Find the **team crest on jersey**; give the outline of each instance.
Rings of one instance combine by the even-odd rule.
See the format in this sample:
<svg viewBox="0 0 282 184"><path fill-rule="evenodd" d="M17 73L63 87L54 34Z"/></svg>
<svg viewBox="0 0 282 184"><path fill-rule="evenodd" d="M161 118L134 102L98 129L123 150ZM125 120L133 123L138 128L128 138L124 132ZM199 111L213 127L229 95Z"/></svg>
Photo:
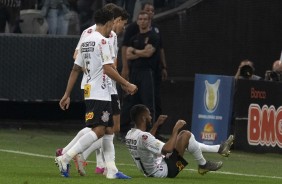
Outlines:
<svg viewBox="0 0 282 184"><path fill-rule="evenodd" d="M159 33L159 29L156 27L154 27L154 31L158 34Z"/></svg>
<svg viewBox="0 0 282 184"><path fill-rule="evenodd" d="M147 44L149 40L149 37L146 37L144 43Z"/></svg>
<svg viewBox="0 0 282 184"><path fill-rule="evenodd" d="M147 140L148 136L146 135L142 135L142 139L145 140Z"/></svg>
<svg viewBox="0 0 282 184"><path fill-rule="evenodd" d="M90 34L91 32L92 34L92 29L90 29L86 32Z"/></svg>
<svg viewBox="0 0 282 184"><path fill-rule="evenodd" d="M102 39L101 42L102 44L106 44L108 42L104 39Z"/></svg>
<svg viewBox="0 0 282 184"><path fill-rule="evenodd" d="M104 122L108 122L109 121L109 117L110 113L107 111L103 111L103 116L102 114L101 120Z"/></svg>

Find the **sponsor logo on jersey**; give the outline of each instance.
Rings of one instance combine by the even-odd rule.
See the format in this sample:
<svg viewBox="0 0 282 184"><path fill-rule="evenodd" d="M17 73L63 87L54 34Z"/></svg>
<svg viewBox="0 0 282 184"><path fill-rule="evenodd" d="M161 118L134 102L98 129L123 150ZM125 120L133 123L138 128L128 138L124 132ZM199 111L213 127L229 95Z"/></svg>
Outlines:
<svg viewBox="0 0 282 184"><path fill-rule="evenodd" d="M181 161L177 161L176 163L176 167L177 167L179 171L183 170L185 166L184 165Z"/></svg>
<svg viewBox="0 0 282 184"><path fill-rule="evenodd" d="M95 42L94 41L90 41L88 42L83 42L81 45L82 49L84 47L94 47L95 46Z"/></svg>
<svg viewBox="0 0 282 184"><path fill-rule="evenodd" d="M92 29L89 29L88 28L87 33L91 34L89 33L92 33Z"/></svg>
<svg viewBox="0 0 282 184"><path fill-rule="evenodd" d="M147 140L148 136L146 135L142 135L142 139L145 140Z"/></svg>
<svg viewBox="0 0 282 184"><path fill-rule="evenodd" d="M86 121L92 119L93 119L94 115L94 113L92 112L88 112L90 113L86 113L85 118Z"/></svg>
<svg viewBox="0 0 282 184"><path fill-rule="evenodd" d="M102 114L101 120L104 122L108 122L109 121L109 117L110 113L107 111L103 111L103 116Z"/></svg>
<svg viewBox="0 0 282 184"><path fill-rule="evenodd" d="M104 39L102 39L101 42L102 44L106 44L108 42Z"/></svg>

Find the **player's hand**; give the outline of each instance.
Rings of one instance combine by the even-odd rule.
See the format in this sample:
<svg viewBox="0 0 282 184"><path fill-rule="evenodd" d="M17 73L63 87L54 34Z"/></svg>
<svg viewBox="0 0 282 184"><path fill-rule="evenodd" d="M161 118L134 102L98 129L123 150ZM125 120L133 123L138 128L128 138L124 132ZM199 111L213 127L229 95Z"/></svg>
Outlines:
<svg viewBox="0 0 282 184"><path fill-rule="evenodd" d="M125 91L131 95L134 95L138 90L137 86L128 82L129 83L125 86L122 86Z"/></svg>
<svg viewBox="0 0 282 184"><path fill-rule="evenodd" d="M173 129L173 131L177 131L178 132L185 124L186 126L186 121L182 120L178 120L175 125Z"/></svg>
<svg viewBox="0 0 282 184"><path fill-rule="evenodd" d="M60 101L59 104L61 109L64 110L68 109L70 104L70 97L64 95Z"/></svg>
<svg viewBox="0 0 282 184"><path fill-rule="evenodd" d="M163 124L167 118L169 116L165 115L160 115L157 120L156 122L158 125L159 126Z"/></svg>

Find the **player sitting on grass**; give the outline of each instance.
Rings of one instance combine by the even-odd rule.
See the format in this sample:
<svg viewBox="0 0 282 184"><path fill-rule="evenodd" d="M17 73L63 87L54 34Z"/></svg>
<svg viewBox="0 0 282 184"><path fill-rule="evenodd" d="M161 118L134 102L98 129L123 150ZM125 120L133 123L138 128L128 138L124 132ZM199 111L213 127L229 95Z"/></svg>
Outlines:
<svg viewBox="0 0 282 184"><path fill-rule="evenodd" d="M232 134L223 144L219 145L211 146L200 143L196 141L193 134L186 130L179 131L186 123L184 120L178 120L173 129L172 134L168 141L164 143L154 137L154 135L159 125L163 123L167 116L161 116L155 124L150 132L145 132L147 125L151 123L152 118L149 109L144 105L139 104L134 106L133 106L130 112L130 116L135 125L126 135L126 145L138 169L147 177L156 177L163 178L165 177L172 178L176 177L181 170L188 164L183 157L185 150L192 154L198 164L198 173L202 175L210 171L215 171L221 168L223 163L220 161L216 162L206 161L202 153L202 149L208 152L217 152L223 156L228 156L230 153L230 148L233 143L234 137Z"/></svg>

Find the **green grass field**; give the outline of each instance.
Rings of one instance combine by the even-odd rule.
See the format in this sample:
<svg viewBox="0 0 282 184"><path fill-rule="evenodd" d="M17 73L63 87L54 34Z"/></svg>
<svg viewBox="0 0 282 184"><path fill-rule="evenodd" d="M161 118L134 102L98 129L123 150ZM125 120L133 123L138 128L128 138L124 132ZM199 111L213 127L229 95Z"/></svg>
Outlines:
<svg viewBox="0 0 282 184"><path fill-rule="evenodd" d="M275 184L282 183L282 156L278 154L258 154L248 153L232 150L230 157L226 158L214 153L204 154L207 159L212 160L221 160L225 163L220 171L207 173L206 175L202 176L197 173L197 166L191 155L186 152L185 157L189 164L177 177L173 179L145 178L137 169L133 164L133 162L124 144L115 140L116 156L116 162L118 169L132 177L132 180L110 180L101 175L94 174L93 171L95 167L95 153L90 157L88 166L86 167L87 176L82 177L77 174L73 163L72 162L71 174L71 178L64 178L60 176L57 168L54 163L54 155L56 148L65 146L77 132L55 132L44 130L23 130L1 129L0 134L0 184L73 184L77 183L84 184L112 184L119 183L142 184L148 183L153 184L178 183L201 184L207 183L210 184L233 184L237 183L244 184L256 183Z"/></svg>

